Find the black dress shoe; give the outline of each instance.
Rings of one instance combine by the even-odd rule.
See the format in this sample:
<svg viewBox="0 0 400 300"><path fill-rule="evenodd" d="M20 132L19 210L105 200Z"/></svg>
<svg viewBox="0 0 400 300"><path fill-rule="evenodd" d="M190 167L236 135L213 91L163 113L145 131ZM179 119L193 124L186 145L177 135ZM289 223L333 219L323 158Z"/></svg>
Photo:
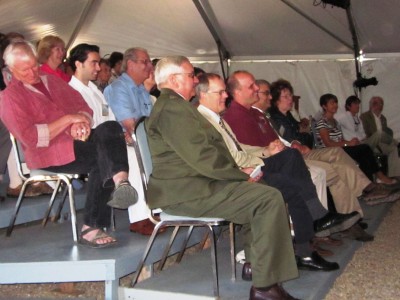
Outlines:
<svg viewBox="0 0 400 300"><path fill-rule="evenodd" d="M243 265L242 274L242 279L245 281L251 281L252 279L252 273L251 264L248 262L247 262Z"/></svg>
<svg viewBox="0 0 400 300"><path fill-rule="evenodd" d="M339 232L347 229L354 225L361 217L358 212L355 211L349 214L344 214L329 212L323 217L314 221L314 228L315 236L320 237L325 237L337 232Z"/></svg>
<svg viewBox="0 0 400 300"><path fill-rule="evenodd" d="M250 292L250 296L249 300L297 300L297 298L295 298L286 292L280 285L276 284L274 285L273 285L267 289L259 289L252 286Z"/></svg>
<svg viewBox="0 0 400 300"><path fill-rule="evenodd" d="M302 257L296 256L296 261L298 269L304 270L315 271L331 271L339 269L339 265L335 262L329 262L324 259L315 251L313 251L310 257Z"/></svg>
<svg viewBox="0 0 400 300"><path fill-rule="evenodd" d="M364 222L360 220L357 224L364 230L368 228L368 223Z"/></svg>

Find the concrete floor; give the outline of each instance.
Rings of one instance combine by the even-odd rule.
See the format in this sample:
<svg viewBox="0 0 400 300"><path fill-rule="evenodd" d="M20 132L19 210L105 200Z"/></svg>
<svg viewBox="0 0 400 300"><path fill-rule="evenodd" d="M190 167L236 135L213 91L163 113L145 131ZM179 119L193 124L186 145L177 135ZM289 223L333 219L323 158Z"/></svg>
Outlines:
<svg viewBox="0 0 400 300"><path fill-rule="evenodd" d="M0 229L0 284L13 283L74 282L85 281L106 281L105 299L212 299L212 276L210 254L209 250L185 256L181 264L175 265L145 281L141 282L134 288L118 288L120 278L135 271L149 237L130 233L128 229L129 220L126 211L116 211L117 229L113 234L118 238L118 244L113 247L104 249L89 249L73 244L70 224L68 219L61 223L50 223L43 229L40 224L18 225L10 238L5 238L5 229ZM300 271L300 277L283 285L295 297L303 299L323 299L335 280L340 274L355 252L363 243L344 239L344 244L337 248L329 248L336 253L327 260L339 262L341 269L334 272L318 272ZM251 283L240 280L241 265L237 264L238 279L232 283L230 270L228 237L224 233L218 243L218 262L220 278L220 299L247 299ZM372 207L365 207L365 220L369 225L368 232L374 233L390 205L390 203ZM164 233L158 239L149 258L149 262L156 262L161 255L162 247L169 237ZM42 202L45 207L48 198L29 200L37 202L27 208L26 215L41 216L44 211L38 204ZM0 215L7 216L16 199L7 199L0 204ZM193 235L192 244L198 242L204 234L200 230ZM128 296L132 293L144 292L153 293L151 297L147 296ZM84 201L84 193L77 193L77 201ZM241 250L240 233L237 237L237 251ZM1 220L7 225L9 220Z"/></svg>

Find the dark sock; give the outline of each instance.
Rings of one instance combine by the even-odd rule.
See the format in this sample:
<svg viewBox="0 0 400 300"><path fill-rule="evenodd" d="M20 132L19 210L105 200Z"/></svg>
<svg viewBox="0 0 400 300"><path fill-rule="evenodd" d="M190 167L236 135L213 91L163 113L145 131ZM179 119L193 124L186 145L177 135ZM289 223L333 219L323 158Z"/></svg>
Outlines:
<svg viewBox="0 0 400 300"><path fill-rule="evenodd" d="M300 257L309 257L311 256L312 250L311 246L309 242L305 242L307 243L296 243L295 246L295 254Z"/></svg>

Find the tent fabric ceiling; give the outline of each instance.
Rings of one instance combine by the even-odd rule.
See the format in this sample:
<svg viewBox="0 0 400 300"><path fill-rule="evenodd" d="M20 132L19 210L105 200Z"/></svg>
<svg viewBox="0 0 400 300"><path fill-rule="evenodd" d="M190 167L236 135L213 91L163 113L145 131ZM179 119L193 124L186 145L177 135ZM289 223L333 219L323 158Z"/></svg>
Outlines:
<svg viewBox="0 0 400 300"><path fill-rule="evenodd" d="M57 34L68 44L75 30L79 30L73 44L85 42L99 45L103 55L116 51L122 51L133 46L140 46L148 49L152 57L158 57L177 54L200 60L214 59L218 58L218 49L212 36L192 0L75 0L71 1L59 0L1 0L0 5L0 30L3 34L11 31L23 33L27 39L35 42L47 34ZM199 0L205 9L214 27L233 59L290 56L298 57L327 55L352 57L353 51L348 45L353 46L345 10L331 5L321 6L313 6L314 0L247 0ZM396 15L400 8L400 1L392 0L351 0L354 19L361 49L366 53L376 54L387 53L400 53L400 43L396 40L400 33L400 18ZM322 27L336 35L339 41L295 11L300 11ZM90 9L80 27L79 20L83 11L89 3Z"/></svg>

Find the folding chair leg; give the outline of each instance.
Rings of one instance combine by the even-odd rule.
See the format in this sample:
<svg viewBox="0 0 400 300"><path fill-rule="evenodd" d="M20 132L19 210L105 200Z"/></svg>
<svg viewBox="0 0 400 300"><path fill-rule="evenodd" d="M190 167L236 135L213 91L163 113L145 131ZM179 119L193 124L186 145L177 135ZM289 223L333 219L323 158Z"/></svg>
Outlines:
<svg viewBox="0 0 400 300"><path fill-rule="evenodd" d="M156 225L150 238L148 242L143 256L141 260L139 261L138 266L136 269L136 273L131 282L131 286L134 287L136 284L139 276L143 268L145 262L152 247L156 236L162 224L162 222L161 222Z"/></svg>
<svg viewBox="0 0 400 300"><path fill-rule="evenodd" d="M114 208L111 208L111 231L115 232L116 231L116 227L115 214Z"/></svg>
<svg viewBox="0 0 400 300"><path fill-rule="evenodd" d="M14 225L16 220L17 215L21 205L23 197L24 197L27 187L30 182L29 181L25 181L22 187L12 216L11 216L9 225L6 232L6 236L9 237L11 234L13 230Z"/></svg>
<svg viewBox="0 0 400 300"><path fill-rule="evenodd" d="M201 242L199 243L198 248L200 250L204 249L204 246L207 241L209 233L209 231L206 231Z"/></svg>
<svg viewBox="0 0 400 300"><path fill-rule="evenodd" d="M62 195L61 200L59 204L55 215L52 219L53 223L54 222L60 219L62 209L65 203L65 202L67 195L69 192L68 184L72 184L71 183L65 182L66 185Z"/></svg>
<svg viewBox="0 0 400 300"><path fill-rule="evenodd" d="M231 279L232 281L236 281L236 270L235 251L235 226L233 222L232 221L229 225L230 235L230 243L231 261L232 277Z"/></svg>
<svg viewBox="0 0 400 300"><path fill-rule="evenodd" d="M185 251L189 240L192 233L194 227L192 226L190 226L188 230L185 238L182 244L181 249L178 256L176 260L176 263L180 263L182 259L183 255Z"/></svg>
<svg viewBox="0 0 400 300"><path fill-rule="evenodd" d="M172 234L168 244L167 244L159 264L157 270L157 271L161 271L164 265L168 255L171 247L179 230L180 227L179 226L175 226L174 230Z"/></svg>
<svg viewBox="0 0 400 300"><path fill-rule="evenodd" d="M211 249L211 256L213 275L214 279L213 282L214 297L219 297L219 288L218 269L217 263L216 248L216 243L214 231L212 226L210 224L208 227L210 232L211 244L212 242Z"/></svg>
<svg viewBox="0 0 400 300"><path fill-rule="evenodd" d="M73 235L73 239L76 244L78 242L77 233L77 224L76 211L74 199L74 192L73 187L70 181L68 181L67 185L69 197L69 201L71 217L71 223Z"/></svg>
<svg viewBox="0 0 400 300"><path fill-rule="evenodd" d="M57 194L57 192L60 186L61 182L61 180L58 180L55 188L52 194L52 196L49 203L48 208L42 221L42 227L46 226L52 208Z"/></svg>

